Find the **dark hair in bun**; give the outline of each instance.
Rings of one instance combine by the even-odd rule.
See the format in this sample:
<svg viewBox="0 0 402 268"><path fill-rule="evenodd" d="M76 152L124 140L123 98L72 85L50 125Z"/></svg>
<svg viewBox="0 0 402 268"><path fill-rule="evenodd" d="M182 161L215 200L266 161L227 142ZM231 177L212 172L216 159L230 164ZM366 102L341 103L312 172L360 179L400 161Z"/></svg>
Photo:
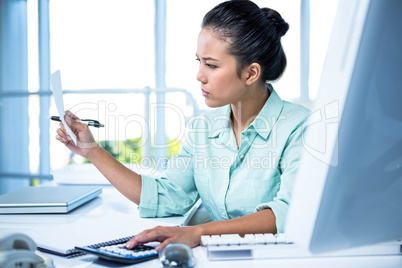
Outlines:
<svg viewBox="0 0 402 268"><path fill-rule="evenodd" d="M285 35L289 28L289 25L284 20L278 12L272 9L268 8L264 7L266 8L261 8L264 12L267 18L272 21L272 22L275 26L277 31L277 34L281 37Z"/></svg>
<svg viewBox="0 0 402 268"><path fill-rule="evenodd" d="M285 35L289 28L288 22L287 24L278 12L269 8L260 8L253 2L246 0L235 0L223 2L215 7L205 15L202 24L202 28L209 28L215 32L218 36L228 42L228 52L236 58L239 76L243 68L254 62L260 64L262 71L262 77L263 81L274 81L280 78L286 67L286 57L280 41L281 37Z"/></svg>

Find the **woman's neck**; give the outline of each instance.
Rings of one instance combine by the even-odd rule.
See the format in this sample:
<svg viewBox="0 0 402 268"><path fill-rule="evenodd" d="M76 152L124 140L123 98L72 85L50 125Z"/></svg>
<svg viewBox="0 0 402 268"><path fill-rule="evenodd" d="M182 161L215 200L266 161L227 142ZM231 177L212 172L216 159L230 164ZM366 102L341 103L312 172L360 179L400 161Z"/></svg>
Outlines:
<svg viewBox="0 0 402 268"><path fill-rule="evenodd" d="M266 87L264 83L263 85L255 88L250 88L250 94L248 94L247 98L236 103L231 104L231 119L233 128L236 133L240 133L248 127L252 123L263 107L270 95L270 91Z"/></svg>

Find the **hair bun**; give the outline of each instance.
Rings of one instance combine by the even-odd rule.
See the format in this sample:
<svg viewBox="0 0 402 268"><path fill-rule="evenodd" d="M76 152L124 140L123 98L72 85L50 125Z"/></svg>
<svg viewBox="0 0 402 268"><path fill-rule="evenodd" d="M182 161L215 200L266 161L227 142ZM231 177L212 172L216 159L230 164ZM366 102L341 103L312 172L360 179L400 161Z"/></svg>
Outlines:
<svg viewBox="0 0 402 268"><path fill-rule="evenodd" d="M272 9L268 8L264 7L266 8L262 8L262 10L265 14L268 20L272 22L276 27L277 32L280 37L284 36L288 30L289 29L289 25L281 16L278 12Z"/></svg>

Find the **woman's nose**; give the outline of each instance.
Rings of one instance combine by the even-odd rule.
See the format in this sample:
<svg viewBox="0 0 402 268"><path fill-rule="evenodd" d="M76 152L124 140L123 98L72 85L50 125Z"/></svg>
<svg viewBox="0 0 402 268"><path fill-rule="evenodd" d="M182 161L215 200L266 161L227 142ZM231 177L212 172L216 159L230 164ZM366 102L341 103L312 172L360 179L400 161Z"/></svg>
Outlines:
<svg viewBox="0 0 402 268"><path fill-rule="evenodd" d="M206 82L206 78L204 74L201 66L200 66L196 76L196 79L202 83L205 83Z"/></svg>

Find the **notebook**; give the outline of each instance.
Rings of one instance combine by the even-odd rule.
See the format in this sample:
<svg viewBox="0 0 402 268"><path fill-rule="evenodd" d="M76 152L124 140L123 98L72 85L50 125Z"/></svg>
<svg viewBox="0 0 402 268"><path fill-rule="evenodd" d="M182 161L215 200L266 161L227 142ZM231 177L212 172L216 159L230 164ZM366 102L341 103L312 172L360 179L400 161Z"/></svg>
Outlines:
<svg viewBox="0 0 402 268"><path fill-rule="evenodd" d="M102 192L102 188L98 186L83 186L47 186L27 187L11 192L4 194L0 196L0 214L19 214L42 213L67 213L98 196Z"/></svg>

